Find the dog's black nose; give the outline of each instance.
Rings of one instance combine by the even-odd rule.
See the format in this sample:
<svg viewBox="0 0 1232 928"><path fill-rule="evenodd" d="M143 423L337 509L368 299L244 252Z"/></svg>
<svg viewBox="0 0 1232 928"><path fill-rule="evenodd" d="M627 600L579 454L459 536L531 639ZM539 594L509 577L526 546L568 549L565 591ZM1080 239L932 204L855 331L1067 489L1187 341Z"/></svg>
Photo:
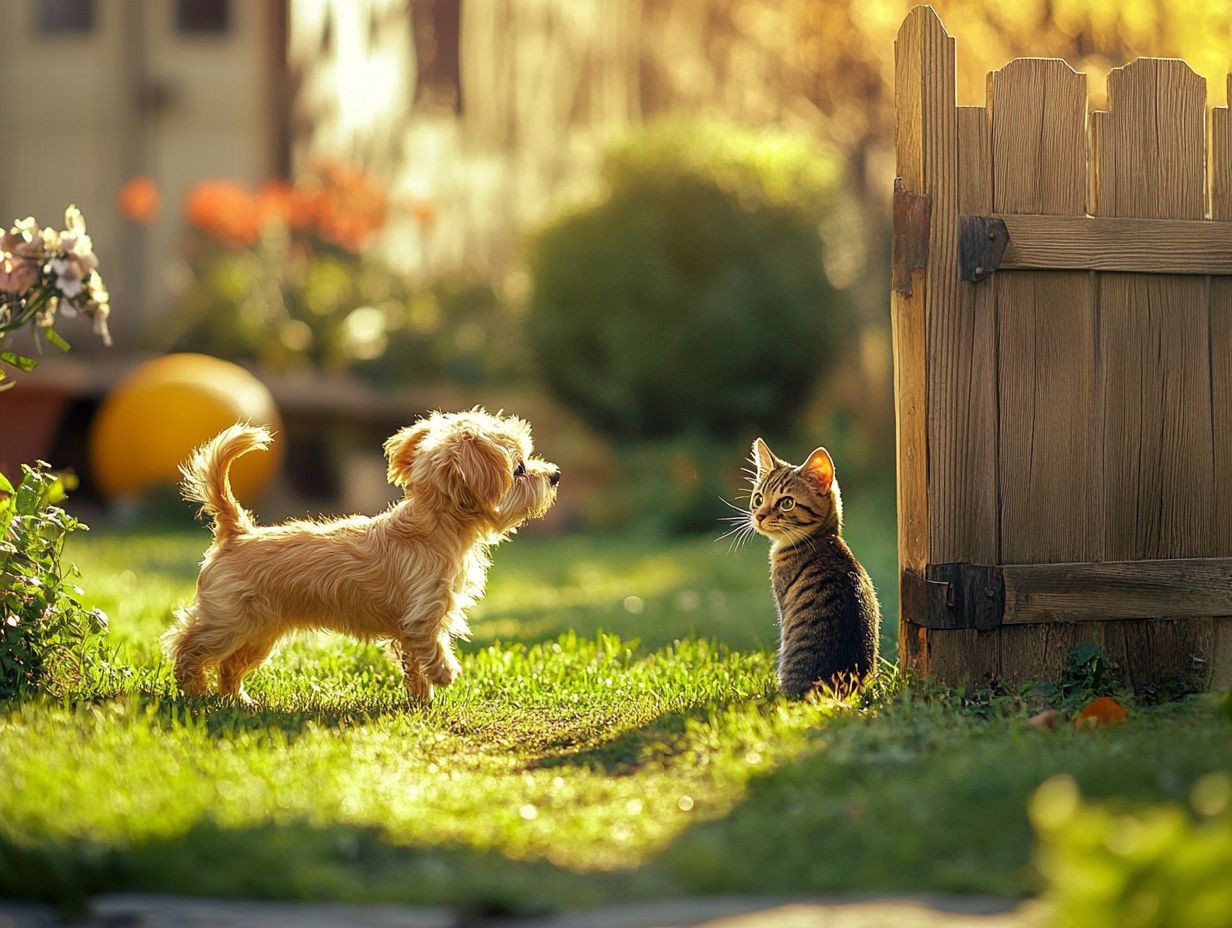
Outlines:
<svg viewBox="0 0 1232 928"><path fill-rule="evenodd" d="M554 487L559 484L561 477L561 472L559 468L555 468L549 476L549 484Z"/></svg>

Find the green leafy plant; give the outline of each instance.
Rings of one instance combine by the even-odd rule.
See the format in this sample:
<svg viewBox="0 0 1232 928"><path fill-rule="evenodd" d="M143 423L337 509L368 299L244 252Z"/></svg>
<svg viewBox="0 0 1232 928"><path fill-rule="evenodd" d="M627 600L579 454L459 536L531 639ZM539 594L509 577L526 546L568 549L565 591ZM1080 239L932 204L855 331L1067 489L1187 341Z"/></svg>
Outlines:
<svg viewBox="0 0 1232 928"><path fill-rule="evenodd" d="M55 504L65 496L67 479L56 475L41 461L34 469L23 464L23 477L16 487L0 474L0 699L37 691L55 693L80 682L91 665L102 660L98 646L108 622L102 611L85 609L80 600L81 590L72 584L77 569L62 558L66 537L88 528Z"/></svg>
<svg viewBox="0 0 1232 928"><path fill-rule="evenodd" d="M754 426L770 432L787 430L843 347L852 325L849 304L827 278L820 227L832 211L841 174L835 157L800 136L688 121L661 123L608 152L604 167L605 192L598 200L559 217L540 232L532 244L529 264L534 286L527 326L528 340L549 387L594 425L626 440L687 433L721 436Z"/></svg>
<svg viewBox="0 0 1232 928"><path fill-rule="evenodd" d="M1231 928L1232 917L1232 779L1224 772L1199 778L1191 792L1191 810L1175 802L1124 810L1083 800L1073 779L1063 774L1046 780L1032 796L1029 812L1039 839L1038 865L1047 883L1046 897L1053 907L1055 925L1068 928Z"/></svg>
<svg viewBox="0 0 1232 928"><path fill-rule="evenodd" d="M1027 692L1037 703L1041 699L1045 704L1066 709L1076 709L1100 697L1127 696L1127 691L1120 666L1108 659L1096 644L1088 642L1072 647L1067 653L1065 666L1057 681L1045 681L1031 684Z"/></svg>
<svg viewBox="0 0 1232 928"><path fill-rule="evenodd" d="M1124 688L1119 666L1107 659L1100 648L1092 643L1085 643L1072 648L1067 655L1066 666L1058 685L1063 701L1084 703L1101 696L1113 696L1122 692Z"/></svg>

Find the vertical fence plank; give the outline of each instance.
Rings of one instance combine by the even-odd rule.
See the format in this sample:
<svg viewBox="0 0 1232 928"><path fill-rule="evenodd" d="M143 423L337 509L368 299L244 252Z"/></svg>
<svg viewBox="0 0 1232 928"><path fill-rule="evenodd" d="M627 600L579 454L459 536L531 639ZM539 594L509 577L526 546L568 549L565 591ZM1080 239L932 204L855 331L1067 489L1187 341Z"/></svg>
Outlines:
<svg viewBox="0 0 1232 928"><path fill-rule="evenodd" d="M1096 400L1094 376L1096 319L1092 275L1084 272L1016 273L995 275L999 348L999 458L1001 562L1010 563L1099 560L1101 544L1101 497L1090 478L1098 472L1094 429ZM1018 59L990 77L995 212L1065 215L1084 215L1087 201L1086 80L1061 60ZM1000 672L1006 680L1057 678L1079 629L1070 626L1024 625L1000 629Z"/></svg>
<svg viewBox="0 0 1232 928"><path fill-rule="evenodd" d="M1209 314L1206 279L1166 275L1102 274L1099 281L1099 376L1104 514L1104 556L1109 559L1166 558L1216 554ZM1095 177L1093 212L1101 216L1194 219L1205 217L1205 82L1178 60L1141 59L1108 75L1110 110L1094 116L1092 130ZM1213 648L1214 624L1208 617L1174 623L1140 620L1116 623L1105 635L1119 635L1124 650L1126 670L1136 688L1203 672L1194 659Z"/></svg>
<svg viewBox="0 0 1232 928"><path fill-rule="evenodd" d="M964 562L990 565L998 563L999 515L997 477L997 334L993 280L973 284L963 283L950 301L930 309L929 404L929 491L931 499L930 560L934 563ZM952 682L984 682L999 675L999 638L996 631L958 630L928 630L926 664L931 675ZM957 111L958 213L985 215L992 211L990 136L986 107L959 107Z"/></svg>
<svg viewBox="0 0 1232 928"><path fill-rule="evenodd" d="M998 521L996 387L996 330L992 280L976 283L960 283L929 308L928 431L931 563L965 562L990 565L997 563ZM985 107L960 107L957 112L957 212L984 215L992 211L991 174L987 118Z"/></svg>
<svg viewBox="0 0 1232 928"><path fill-rule="evenodd" d="M1210 279L1212 409L1216 510L1216 547L1220 555L1232 555L1232 275ZM1210 204L1211 220L1232 222L1232 117L1230 107L1217 107L1211 109L1209 154ZM1215 619L1215 638L1211 674L1211 685L1221 687L1232 685L1232 617ZM1232 75L1228 75L1227 84L1232 105Z"/></svg>
<svg viewBox="0 0 1232 928"><path fill-rule="evenodd" d="M1000 425L1001 555L1003 563L1099 560L1100 495L1091 487L1091 474L1097 472L1093 434L1094 410L1095 311L1090 274L1083 272L1018 272L996 276L1000 351ZM1064 215L1084 215L1087 195L1086 80L1061 60L1019 58L991 76L995 212Z"/></svg>
<svg viewBox="0 0 1232 928"><path fill-rule="evenodd" d="M926 360L929 310L942 303L956 286L956 128L954 43L931 8L918 6L905 17L895 43L896 91L896 152L898 172L906 189L932 198L928 268L913 271L911 294L894 291L892 298L898 480L899 573L909 568L922 575L930 557L928 475L928 380ZM909 604L900 588L900 654L924 660L927 650L910 624Z"/></svg>

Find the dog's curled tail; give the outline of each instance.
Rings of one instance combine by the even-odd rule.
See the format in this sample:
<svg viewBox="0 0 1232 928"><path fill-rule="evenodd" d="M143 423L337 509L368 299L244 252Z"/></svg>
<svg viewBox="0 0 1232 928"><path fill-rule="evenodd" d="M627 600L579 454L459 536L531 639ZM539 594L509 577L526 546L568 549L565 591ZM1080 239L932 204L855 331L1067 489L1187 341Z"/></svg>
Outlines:
<svg viewBox="0 0 1232 928"><path fill-rule="evenodd" d="M266 428L237 423L195 448L186 461L179 466L182 479L180 485L181 493L186 501L201 503L200 513L209 515L213 522L213 534L217 543L253 529L252 517L239 503L231 489L229 477L230 466L235 459L250 451L267 449L272 441L272 435Z"/></svg>

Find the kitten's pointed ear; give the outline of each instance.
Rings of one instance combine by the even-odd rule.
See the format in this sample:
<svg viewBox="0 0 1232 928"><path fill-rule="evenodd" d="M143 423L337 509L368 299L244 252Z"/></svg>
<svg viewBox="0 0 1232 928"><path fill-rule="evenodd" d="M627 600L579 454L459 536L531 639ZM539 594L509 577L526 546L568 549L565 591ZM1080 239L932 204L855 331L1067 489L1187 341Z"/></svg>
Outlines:
<svg viewBox="0 0 1232 928"><path fill-rule="evenodd" d="M753 456L759 477L774 468L780 461L771 451L763 439L758 436L753 445Z"/></svg>
<svg viewBox="0 0 1232 928"><path fill-rule="evenodd" d="M824 447L819 447L813 451L800 469L801 474L814 482L821 493L828 493L833 483L834 477L834 465L831 457Z"/></svg>

